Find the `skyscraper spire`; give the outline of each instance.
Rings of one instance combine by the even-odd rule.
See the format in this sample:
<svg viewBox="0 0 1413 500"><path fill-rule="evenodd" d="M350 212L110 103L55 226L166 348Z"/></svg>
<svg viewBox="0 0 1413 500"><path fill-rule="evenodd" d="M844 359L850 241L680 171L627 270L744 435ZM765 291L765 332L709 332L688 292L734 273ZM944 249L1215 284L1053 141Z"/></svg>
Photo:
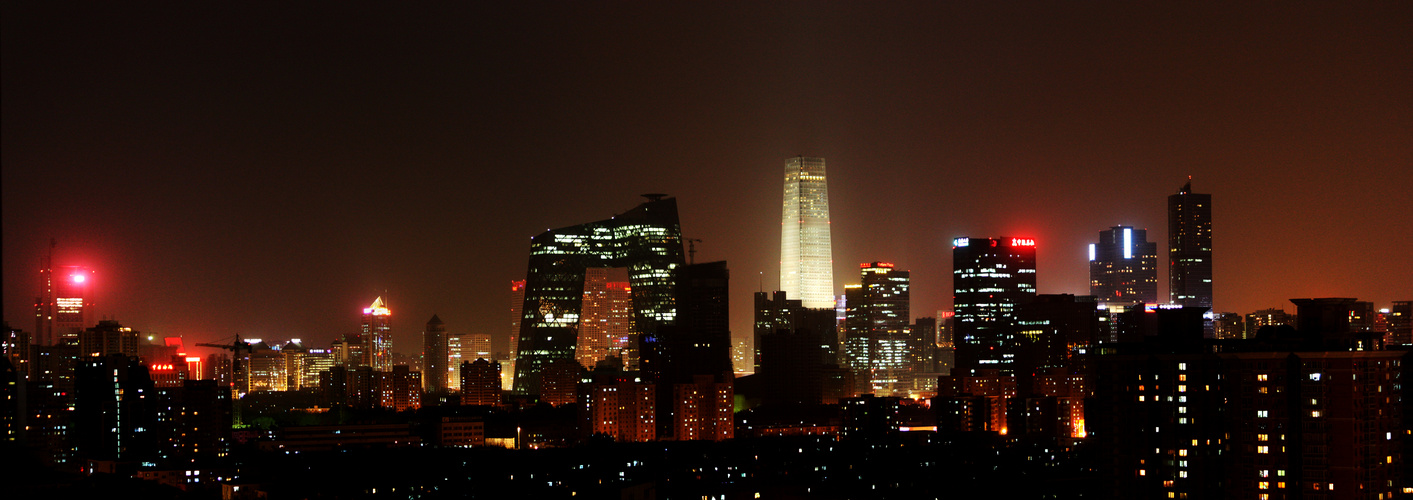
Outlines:
<svg viewBox="0 0 1413 500"><path fill-rule="evenodd" d="M783 210L782 215L781 264L780 289L801 300L804 308L829 308L834 306L830 221L824 158L797 156L788 160L785 169Z"/></svg>

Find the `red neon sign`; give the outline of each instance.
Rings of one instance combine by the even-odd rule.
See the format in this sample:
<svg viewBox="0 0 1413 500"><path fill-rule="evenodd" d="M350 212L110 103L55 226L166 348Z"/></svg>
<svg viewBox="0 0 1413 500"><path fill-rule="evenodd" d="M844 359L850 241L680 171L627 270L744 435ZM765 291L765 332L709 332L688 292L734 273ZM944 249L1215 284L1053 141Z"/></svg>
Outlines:
<svg viewBox="0 0 1413 500"><path fill-rule="evenodd" d="M1011 238L1011 246L1022 246L1031 247L1035 246L1035 240L1028 238Z"/></svg>

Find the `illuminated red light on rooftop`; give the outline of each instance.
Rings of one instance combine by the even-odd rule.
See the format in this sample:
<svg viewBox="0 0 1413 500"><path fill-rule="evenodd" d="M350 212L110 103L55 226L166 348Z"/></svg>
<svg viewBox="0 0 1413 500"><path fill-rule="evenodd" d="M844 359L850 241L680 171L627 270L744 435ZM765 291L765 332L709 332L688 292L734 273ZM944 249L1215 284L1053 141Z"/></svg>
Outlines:
<svg viewBox="0 0 1413 500"><path fill-rule="evenodd" d="M81 274L75 274L71 276L72 281L76 283L81 283L85 282L86 278L86 277Z"/></svg>

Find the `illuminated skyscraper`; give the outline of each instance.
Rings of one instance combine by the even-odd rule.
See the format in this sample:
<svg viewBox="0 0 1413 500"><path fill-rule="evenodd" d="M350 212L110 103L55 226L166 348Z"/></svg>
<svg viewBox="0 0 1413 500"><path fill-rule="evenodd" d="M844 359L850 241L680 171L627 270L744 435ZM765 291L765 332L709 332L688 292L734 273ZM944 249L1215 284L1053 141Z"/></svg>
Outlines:
<svg viewBox="0 0 1413 500"><path fill-rule="evenodd" d="M1212 224L1211 194L1192 194L1190 180L1177 193L1168 197L1168 218L1170 270L1170 303L1186 306L1199 306L1209 308L1213 307Z"/></svg>
<svg viewBox="0 0 1413 500"><path fill-rule="evenodd" d="M952 375L971 376L979 369L1000 369L1004 375L1010 375L1020 344L1014 324L1014 313L1017 305L1034 300L1036 293L1035 240L1026 238L1003 238L955 238L953 244L954 300L956 335L956 366Z"/></svg>
<svg viewBox="0 0 1413 500"><path fill-rule="evenodd" d="M364 349L360 365L372 367L376 371L384 372L391 371L392 367L390 312L382 298L378 297L371 305L363 310L363 317L360 335Z"/></svg>
<svg viewBox="0 0 1413 500"><path fill-rule="evenodd" d="M47 261L41 272L41 292L35 303L36 321L35 341L40 345L76 345L80 334L89 324L93 305L90 287L93 273L87 268L79 266L68 266L54 267Z"/></svg>
<svg viewBox="0 0 1413 500"><path fill-rule="evenodd" d="M435 314L427 323L424 331L423 374L422 382L426 391L444 391L449 388L448 381L449 340L444 322Z"/></svg>
<svg viewBox="0 0 1413 500"><path fill-rule="evenodd" d="M845 324L845 342L846 364L854 374L857 393L871 393L883 396L891 396L904 391L911 382L907 359L907 345L910 332L910 279L908 271L895 270L892 263L861 263L861 285L846 286L847 308Z"/></svg>
<svg viewBox="0 0 1413 500"><path fill-rule="evenodd" d="M790 296L799 298L804 308L828 308L834 306L830 221L824 159L798 156L788 160L785 169L782 223L780 288Z"/></svg>
<svg viewBox="0 0 1413 500"><path fill-rule="evenodd" d="M1116 226L1100 233L1099 242L1089 244L1090 280L1091 294L1099 300L1100 306L1157 303L1157 266L1156 243L1146 241L1146 229L1137 229L1127 226Z"/></svg>
<svg viewBox="0 0 1413 500"><path fill-rule="evenodd" d="M541 394L541 374L558 359L574 362L584 295L585 270L591 267L627 267L632 298L634 333L656 332L659 325L670 325L675 322L677 311L674 295L677 268L685 264L676 200L659 195L647 195L649 201L609 219L547 231L532 239L525 289L515 370L514 390L523 394Z"/></svg>

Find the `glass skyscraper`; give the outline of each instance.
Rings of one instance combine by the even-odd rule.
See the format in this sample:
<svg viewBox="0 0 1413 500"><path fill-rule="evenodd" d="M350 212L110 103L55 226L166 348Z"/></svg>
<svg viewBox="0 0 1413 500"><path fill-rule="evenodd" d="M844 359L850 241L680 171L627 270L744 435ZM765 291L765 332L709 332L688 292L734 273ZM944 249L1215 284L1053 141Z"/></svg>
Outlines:
<svg viewBox="0 0 1413 500"><path fill-rule="evenodd" d="M1213 304L1212 229L1211 194L1193 194L1190 180L1177 193L1168 197L1168 220L1170 268L1170 299L1173 304L1211 308Z"/></svg>
<svg viewBox="0 0 1413 500"><path fill-rule="evenodd" d="M525 286L515 370L514 391L524 394L541 394L543 370L559 360L574 362L582 309L586 268L593 267L627 267L633 311L633 332L638 334L655 332L660 325L673 325L677 316L674 292L677 269L685 264L676 200L659 195L646 195L650 201L609 219L547 231L533 238Z"/></svg>
<svg viewBox="0 0 1413 500"><path fill-rule="evenodd" d="M1036 252L1033 238L955 238L953 244L954 300L956 335L956 366L952 375L972 376L979 369L1000 369L1003 375L1010 375L1020 345L1015 326L1015 311L1018 305L1034 301L1036 294Z"/></svg>
<svg viewBox="0 0 1413 500"><path fill-rule="evenodd" d="M363 350L361 365L372 367L374 371L384 372L391 371L393 367L391 345L392 338L390 323L390 312L382 298L378 297L369 307L363 309L363 316L361 328L361 338Z"/></svg>
<svg viewBox="0 0 1413 500"><path fill-rule="evenodd" d="M804 308L828 308L834 306L830 221L824 159L798 156L788 160L785 169L782 223L780 288L790 296L799 298Z"/></svg>
<svg viewBox="0 0 1413 500"><path fill-rule="evenodd" d="M1090 282L1091 295L1095 296L1102 306L1157 303L1157 265L1156 244L1146 240L1146 229L1136 229L1129 226L1116 226L1100 233L1099 243L1089 244Z"/></svg>
<svg viewBox="0 0 1413 500"><path fill-rule="evenodd" d="M910 332L910 275L908 271L896 270L891 263L874 262L860 264L862 284L846 286L847 306L845 325L846 336L845 345L847 365L854 374L857 393L871 393L883 396L892 396L904 394L912 379L907 363L908 339Z"/></svg>

